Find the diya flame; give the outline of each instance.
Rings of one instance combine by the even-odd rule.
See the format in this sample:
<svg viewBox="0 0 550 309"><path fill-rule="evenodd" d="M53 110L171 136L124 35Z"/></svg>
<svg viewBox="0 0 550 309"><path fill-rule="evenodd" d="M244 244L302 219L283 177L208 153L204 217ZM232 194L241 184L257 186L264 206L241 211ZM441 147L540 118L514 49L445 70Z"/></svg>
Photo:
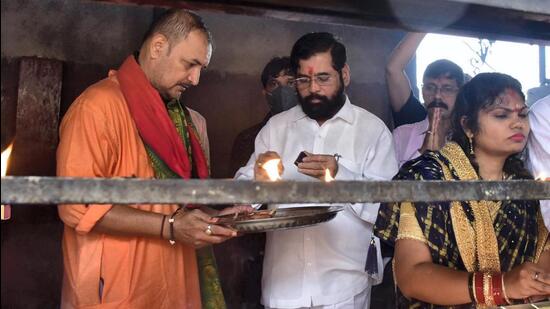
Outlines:
<svg viewBox="0 0 550 309"><path fill-rule="evenodd" d="M12 152L13 144L10 144L7 149L4 150L1 154L1 176L3 177L6 175L7 171L8 164L11 153ZM6 220L10 218L11 216L11 207L8 205L1 205L1 220Z"/></svg>
<svg viewBox="0 0 550 309"><path fill-rule="evenodd" d="M261 166L266 172L271 182L272 181L277 181L282 179L279 173L279 168L278 170L279 163L282 161L279 159L271 159L261 165ZM324 181L329 182L334 181L334 178L332 177L330 172L328 168L325 171Z"/></svg>
<svg viewBox="0 0 550 309"><path fill-rule="evenodd" d="M278 168L278 166L281 161L280 159L271 159L261 165L261 166L266 172L271 182L272 181L276 181L281 179Z"/></svg>

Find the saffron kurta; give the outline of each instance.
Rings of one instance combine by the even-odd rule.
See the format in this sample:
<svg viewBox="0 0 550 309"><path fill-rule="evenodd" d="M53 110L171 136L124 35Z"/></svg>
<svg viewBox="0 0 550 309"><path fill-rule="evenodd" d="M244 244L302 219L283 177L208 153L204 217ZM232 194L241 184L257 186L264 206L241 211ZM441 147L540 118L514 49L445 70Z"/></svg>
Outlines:
<svg viewBox="0 0 550 309"><path fill-rule="evenodd" d="M112 205L59 205L59 214L65 225L63 244L64 268L62 308L200 308L201 304L195 251L192 247L179 244L172 246L165 240L150 238L113 236L91 232L96 223L109 211ZM124 177L153 178L155 173L119 86L115 71L110 71L109 77L88 88L72 105L62 121L60 132L60 143L57 154L57 175L75 177ZM190 113L208 157L208 146L205 119L191 109ZM177 205L133 205L138 209L160 213L169 214L176 209ZM100 299L100 277L104 284Z"/></svg>

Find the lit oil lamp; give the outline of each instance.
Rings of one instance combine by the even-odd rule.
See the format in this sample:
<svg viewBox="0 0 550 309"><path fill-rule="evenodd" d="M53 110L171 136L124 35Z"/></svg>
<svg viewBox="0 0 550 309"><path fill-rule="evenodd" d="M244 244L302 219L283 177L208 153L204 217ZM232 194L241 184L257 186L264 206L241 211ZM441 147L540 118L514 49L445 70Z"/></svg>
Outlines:
<svg viewBox="0 0 550 309"><path fill-rule="evenodd" d="M332 177L330 172L328 168L326 168L325 171L324 181L327 182L335 181L334 180L334 178Z"/></svg>
<svg viewBox="0 0 550 309"><path fill-rule="evenodd" d="M7 149L4 150L1 154L1 175L3 178L6 174L10 155L11 155L12 149L13 144L10 144ZM9 205L1 205L1 220L6 220L10 219L11 215L11 206Z"/></svg>
<svg viewBox="0 0 550 309"><path fill-rule="evenodd" d="M261 165L261 166L266 172L271 182L272 181L276 181L281 179L279 172L279 168L278 167L281 161L280 159L271 159Z"/></svg>

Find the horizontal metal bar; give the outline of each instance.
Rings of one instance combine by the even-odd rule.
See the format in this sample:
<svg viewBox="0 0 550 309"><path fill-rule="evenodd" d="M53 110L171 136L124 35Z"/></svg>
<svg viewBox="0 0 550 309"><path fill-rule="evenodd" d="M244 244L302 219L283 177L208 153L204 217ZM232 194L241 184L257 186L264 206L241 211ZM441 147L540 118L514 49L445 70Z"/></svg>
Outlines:
<svg viewBox="0 0 550 309"><path fill-rule="evenodd" d="M153 203L164 204L176 203L187 204L282 203L318 203L418 201L487 200L532 199L530 200L550 199L550 182L536 181L455 181L451 182L437 181L336 181L328 183L283 181L277 182L260 182L210 179L206 180L184 180L176 179L164 180L113 178L109 179L93 178L78 178L32 177L2 177L1 182L1 204L68 204L72 203L93 204L131 204L138 203L149 204Z"/></svg>

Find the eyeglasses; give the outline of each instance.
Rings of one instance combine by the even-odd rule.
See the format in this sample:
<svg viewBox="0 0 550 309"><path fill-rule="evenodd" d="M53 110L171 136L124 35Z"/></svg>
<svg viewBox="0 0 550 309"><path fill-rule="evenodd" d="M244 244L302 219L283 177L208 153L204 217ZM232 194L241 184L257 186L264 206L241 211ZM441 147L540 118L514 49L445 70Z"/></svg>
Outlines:
<svg viewBox="0 0 550 309"><path fill-rule="evenodd" d="M305 89L310 87L313 79L317 85L323 87L323 86L327 86L333 83L335 78L335 77L329 74L317 74L319 75L315 75L312 77L306 77L308 76L300 77L295 79L296 85L298 89Z"/></svg>
<svg viewBox="0 0 550 309"><path fill-rule="evenodd" d="M443 96L449 97L454 95L458 92L458 88L456 87L450 86L446 86L438 87L437 85L431 84L427 84L422 86L425 95L430 95L428 96L436 95L438 91Z"/></svg>
<svg viewBox="0 0 550 309"><path fill-rule="evenodd" d="M287 81L279 81L278 79L274 78L270 78L267 83L265 87L268 92L271 92L281 86L287 86L294 87L296 83L295 84L295 79L291 77L290 77L285 80Z"/></svg>

